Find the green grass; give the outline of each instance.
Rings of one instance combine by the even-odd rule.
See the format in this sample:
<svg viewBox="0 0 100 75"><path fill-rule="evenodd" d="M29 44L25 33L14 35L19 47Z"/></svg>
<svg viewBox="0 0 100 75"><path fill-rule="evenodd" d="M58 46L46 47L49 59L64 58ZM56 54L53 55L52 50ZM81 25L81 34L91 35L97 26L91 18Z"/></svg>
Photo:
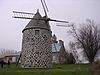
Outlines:
<svg viewBox="0 0 100 75"><path fill-rule="evenodd" d="M0 68L0 75L91 75L89 68L89 65L76 65L78 64L71 65L67 64L69 65L54 65L54 68L50 69L39 69L29 68L25 68L15 67L15 65L11 66L10 68L4 67L5 68Z"/></svg>

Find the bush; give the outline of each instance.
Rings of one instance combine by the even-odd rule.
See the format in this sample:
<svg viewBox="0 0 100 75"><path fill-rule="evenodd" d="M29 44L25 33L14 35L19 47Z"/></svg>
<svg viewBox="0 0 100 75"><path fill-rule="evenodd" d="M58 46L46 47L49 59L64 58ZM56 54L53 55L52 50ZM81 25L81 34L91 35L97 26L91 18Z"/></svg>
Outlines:
<svg viewBox="0 0 100 75"><path fill-rule="evenodd" d="M100 75L100 61L97 61L93 63L91 67L91 71L93 75Z"/></svg>

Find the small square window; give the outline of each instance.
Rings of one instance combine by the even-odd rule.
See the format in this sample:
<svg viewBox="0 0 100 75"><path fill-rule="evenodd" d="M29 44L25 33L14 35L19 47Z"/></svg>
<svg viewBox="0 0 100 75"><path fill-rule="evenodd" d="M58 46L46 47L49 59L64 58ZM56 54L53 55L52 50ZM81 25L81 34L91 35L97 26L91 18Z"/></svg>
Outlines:
<svg viewBox="0 0 100 75"><path fill-rule="evenodd" d="M40 34L40 30L35 30L35 35L39 35Z"/></svg>

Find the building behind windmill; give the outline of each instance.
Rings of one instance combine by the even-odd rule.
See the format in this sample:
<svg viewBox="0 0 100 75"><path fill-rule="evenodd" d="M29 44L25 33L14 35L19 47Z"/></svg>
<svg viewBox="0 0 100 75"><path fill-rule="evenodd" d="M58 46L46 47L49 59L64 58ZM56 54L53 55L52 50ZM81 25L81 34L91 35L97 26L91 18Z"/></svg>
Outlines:
<svg viewBox="0 0 100 75"><path fill-rule="evenodd" d="M36 19L32 19L27 25L22 32L23 32L22 48L21 59L20 58L21 62L21 66L23 67L27 67L42 68L51 68L52 66L52 50L51 52L52 47L51 40L52 34L49 23L43 20L34 20L37 19L42 19L46 17L42 17L39 12L38 10L37 12L33 18L34 18Z"/></svg>
<svg viewBox="0 0 100 75"><path fill-rule="evenodd" d="M55 34L54 34L52 38L52 60L53 58L52 63L59 64L63 64L67 63L68 59L67 60L68 56L67 58L68 54L65 49L64 44L65 43L61 40L57 41L57 38Z"/></svg>

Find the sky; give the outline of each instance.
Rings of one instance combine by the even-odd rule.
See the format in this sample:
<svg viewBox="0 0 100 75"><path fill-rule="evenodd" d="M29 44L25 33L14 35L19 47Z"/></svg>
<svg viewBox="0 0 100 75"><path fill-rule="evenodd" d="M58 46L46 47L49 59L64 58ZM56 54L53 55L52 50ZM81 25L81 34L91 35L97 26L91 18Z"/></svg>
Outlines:
<svg viewBox="0 0 100 75"><path fill-rule="evenodd" d="M15 50L21 50L22 42L22 31L26 25L27 25L30 20L26 20L16 19L12 18L13 14L13 11L20 11L36 13L37 9L39 9L41 15L44 16L44 13L40 0L0 0L0 48L10 49ZM100 0L45 0L47 4L49 10L48 15L50 18L54 18L55 19L68 21L70 25L70 23L74 23L78 24L84 22L87 18L92 19L98 23L100 23ZM69 34L66 32L71 28L64 27L60 27L55 25L67 25L69 24L60 23L50 22L51 29L53 34L57 34L56 35L58 39L59 40L63 40L65 44L65 47L67 47L68 41L72 39L71 38Z"/></svg>

